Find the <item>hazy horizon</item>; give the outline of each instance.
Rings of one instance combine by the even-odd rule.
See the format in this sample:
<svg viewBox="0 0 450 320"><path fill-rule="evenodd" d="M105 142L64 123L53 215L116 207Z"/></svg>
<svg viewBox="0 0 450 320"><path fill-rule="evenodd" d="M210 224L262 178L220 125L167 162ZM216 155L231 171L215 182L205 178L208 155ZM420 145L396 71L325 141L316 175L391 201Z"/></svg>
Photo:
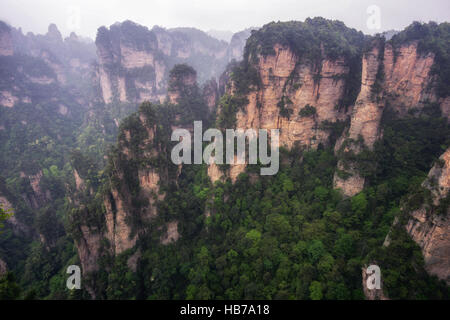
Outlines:
<svg viewBox="0 0 450 320"><path fill-rule="evenodd" d="M311 0L303 1L283 0L274 5L272 1L262 0L256 3L248 0L230 0L225 3L214 0L195 0L191 1L173 0L154 0L148 3L132 0L126 2L115 0L90 1L86 0L75 1L65 0L60 1L42 0L31 1L17 0L3 0L0 4L0 19L17 28L22 28L23 33L32 32L38 34L46 33L49 24L55 23L65 38L72 32L95 39L97 29L102 26L109 26L115 23L130 20L150 28L157 25L167 28L184 27L193 27L207 32L212 30L237 32L250 27L259 27L272 21L304 20L309 17L321 16L330 19L341 20L348 26L368 34L372 34L389 30L400 30L414 21L435 21L439 23L450 20L450 2L446 0L436 0L428 1L425 6L422 1L414 1L401 0L393 2L384 0L378 1L365 1L345 0L341 1Z"/></svg>

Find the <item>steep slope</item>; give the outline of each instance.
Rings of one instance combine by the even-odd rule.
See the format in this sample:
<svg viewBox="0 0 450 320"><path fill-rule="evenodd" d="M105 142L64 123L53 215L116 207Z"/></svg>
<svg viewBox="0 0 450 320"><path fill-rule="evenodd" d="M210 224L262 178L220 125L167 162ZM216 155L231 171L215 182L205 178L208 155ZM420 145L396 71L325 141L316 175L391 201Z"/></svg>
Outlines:
<svg viewBox="0 0 450 320"><path fill-rule="evenodd" d="M382 59L379 58L383 53L383 40L379 40L374 43L372 48L363 55L361 83L361 88L351 117L351 121L349 129L335 146L336 153L343 159L350 154L357 154L361 152L364 147L371 149L374 143L379 137L381 133L380 122L384 106L379 94L373 92L373 88L377 80L378 71L381 67ZM338 164L337 171L334 178L334 183L335 187L341 189L346 196L353 196L362 190L364 186L364 180L358 173L353 162L341 160Z"/></svg>
<svg viewBox="0 0 450 320"><path fill-rule="evenodd" d="M383 38L376 41L364 55L363 62L361 89L352 114L350 126L336 145L335 149L340 160L334 180L335 187L340 188L346 196L353 196L363 189L365 180L356 164L355 158L365 150L372 150L374 143L382 136L382 126L381 121L383 113L387 110L399 117L405 117L419 113L436 105L443 117L450 119L448 108L448 93L442 89L448 87L448 79L437 70L446 66L448 62L448 52L429 44L432 40L442 42L444 49L450 42L446 33L441 33L439 28L448 29L448 25L444 24L439 27L433 24L426 26L415 23L402 32L394 36L391 41L385 43Z"/></svg>
<svg viewBox="0 0 450 320"><path fill-rule="evenodd" d="M346 41L333 47L330 30L331 26L321 19L309 19L304 23L272 23L253 33L247 43L244 62L234 70L226 95L233 97L230 108L219 104L219 125L227 128L280 129L280 146L291 148L295 145L308 148L316 148L319 144L328 145L330 135L335 124L345 121L352 109L351 101L359 81L361 48L365 37L354 30L346 28L343 24L335 23L334 27L339 29ZM244 166L231 166L231 177L234 182L239 173L243 171ZM210 170L212 180L215 181L220 178L220 173L214 165ZM313 34L314 27L320 30L317 35ZM305 41L306 45L299 46L300 41Z"/></svg>
<svg viewBox="0 0 450 320"><path fill-rule="evenodd" d="M50 25L46 35L22 34L21 30L2 23L2 46L8 45L9 51L0 56L0 201L13 209L14 215L7 221L5 229L0 235L0 255L6 262L10 271L15 273L28 290L34 289L38 296L48 296L50 278L56 275L72 257L76 259L76 252L66 255L62 254L63 250L71 251L72 245L64 230L63 221L66 214L65 195L66 187L70 182L70 176L66 175L71 171L68 161L70 152L76 145L76 137L94 95L91 84L91 64L95 58L95 45L73 34L64 40L55 25ZM49 270L44 277L41 267ZM32 266L31 260L36 262Z"/></svg>
<svg viewBox="0 0 450 320"><path fill-rule="evenodd" d="M250 37L252 30L256 30L259 28L249 28L242 31L236 33L232 35L227 51L228 59L230 61L234 60L239 61L241 60L244 54L244 50L247 39Z"/></svg>
<svg viewBox="0 0 450 320"><path fill-rule="evenodd" d="M14 50L13 46L11 33L10 28L8 25L3 22L0 22L0 55L3 56L8 56L13 55Z"/></svg>
<svg viewBox="0 0 450 320"><path fill-rule="evenodd" d="M90 77L89 64L93 58L88 49L93 49L93 44L84 43L74 34L64 41L54 25L50 26L47 34L43 36L30 34L24 36L20 31L1 23L4 36L10 39L2 43L10 43L11 54L0 56L0 137L2 153L0 175L19 181L23 180L22 188L22 194L26 201L32 208L37 209L52 198L51 193L39 185L44 176L43 169L55 165L63 167L63 159L56 157L55 161L47 166L43 165L44 159L53 157L62 150L68 150L73 142L75 131L82 124L83 114L87 109L92 93L87 82ZM29 193L23 186L28 184ZM76 81L78 85L72 85Z"/></svg>
<svg viewBox="0 0 450 320"><path fill-rule="evenodd" d="M449 219L450 211L449 203L450 195L450 149L448 149L439 159L430 171L427 178L422 185L424 189L430 193L429 203L425 203L418 208L410 212L411 217L406 226L407 231L415 242L421 247L424 258L427 271L431 274L436 275L441 279L445 280L449 285L450 281L450 241L449 237L450 231L450 223Z"/></svg>
<svg viewBox="0 0 450 320"><path fill-rule="evenodd" d="M243 62L230 64L217 83L218 71L238 52L194 29L182 28L167 30L156 27L151 30L128 21L100 29L97 39L99 62L95 66L94 89L89 95L88 110L68 80L73 77L86 85L87 55L65 55L69 43L85 53L84 42L72 36L64 41L53 25L46 36L24 36L12 29L1 29L2 75L6 106L0 107L0 137L4 154L15 154L21 159L2 157L1 169L12 174L5 183L0 177L0 202L16 211L5 234L0 234L0 256L39 297L65 298L65 267L69 264L82 264L84 290L76 297L90 298L183 299L359 299L372 296L384 297L382 292L370 293L360 283L367 275L360 269L370 261L379 261L388 298L446 298L446 288L423 270L420 252L404 230L421 246L428 272L447 280L448 248L446 211L448 204L448 151L436 162L413 205L402 207L403 199L419 185L442 149L448 148L448 113L447 76L445 72L448 39L439 34L430 41L422 29L412 36L401 32L388 43L383 38L366 36L340 22L317 18L302 22L271 23L252 33L246 44ZM194 120L203 120L203 128L279 129L282 149L279 174L258 178L252 166L174 165L170 158L172 130L179 128L192 132ZM392 236L391 246L381 246L391 225L401 217L401 209L412 214L406 229L399 226L405 237ZM112 113L147 99L163 103L143 102L137 112L121 121ZM102 151L114 125L118 127L118 141L105 156ZM445 33L449 24L441 24L432 32ZM198 71L178 61L190 61L201 67ZM75 142L75 134L80 124L82 132ZM18 146L12 138L24 137ZM82 114L86 113L87 121L82 125ZM16 256L6 254L14 247Z"/></svg>
<svg viewBox="0 0 450 320"><path fill-rule="evenodd" d="M191 28L184 28L166 29L156 26L151 29L138 25L130 21L126 21L122 23L116 23L109 28L101 27L98 32L96 42L99 59L98 76L103 100L106 104L114 101L139 103L145 100L162 102L166 95L168 86L168 73L176 63L186 63L194 67L198 71L199 82L203 83L212 78L217 78L223 71L230 60L228 44L213 38L199 30ZM233 58L240 59L239 53L246 41L233 42Z"/></svg>
<svg viewBox="0 0 450 320"><path fill-rule="evenodd" d="M75 239L84 274L91 274L99 269L99 259L104 256L116 257L134 248L140 238L147 237L149 232L159 234L160 243L166 245L176 241L180 236L178 230L178 220L161 217L159 210L160 203L166 199L168 194L173 196L173 189L182 170L181 166L172 164L170 158L170 130L177 128L185 128L192 130L193 120L203 120L206 125L211 111L208 104L211 100L209 95L202 94L198 86L195 71L187 65L176 65L170 73L168 94L165 104L157 105L146 102L141 105L138 112L125 119L120 126L117 146L108 156L108 165L103 180L106 186L97 190L98 184L94 186L93 192L85 181L99 181L87 173L91 165L81 157L74 160L75 174L78 178L77 189L73 194L74 209L71 215L71 233ZM94 286L89 284L91 296L95 296ZM134 255L131 261L135 264L139 257Z"/></svg>

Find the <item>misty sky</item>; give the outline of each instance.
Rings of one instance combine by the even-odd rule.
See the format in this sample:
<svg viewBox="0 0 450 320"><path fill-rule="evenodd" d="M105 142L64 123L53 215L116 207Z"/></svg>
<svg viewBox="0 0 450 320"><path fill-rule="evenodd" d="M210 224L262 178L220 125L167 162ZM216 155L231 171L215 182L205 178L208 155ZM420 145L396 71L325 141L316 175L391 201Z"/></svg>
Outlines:
<svg viewBox="0 0 450 320"><path fill-rule="evenodd" d="M253 26L261 26L271 21L303 20L308 17L320 16L344 21L347 26L353 27L366 33L373 33L393 29L400 30L415 20L428 22L430 19L438 22L450 21L450 0L341 0L227 0L223 1L211 0L107 0L0 0L0 19L16 27L22 27L23 32L46 33L49 23L55 23L65 37L72 31L95 39L97 28L103 25L108 26L117 21L131 20L149 27L156 25L167 27L194 27L207 31L211 29L237 31Z"/></svg>

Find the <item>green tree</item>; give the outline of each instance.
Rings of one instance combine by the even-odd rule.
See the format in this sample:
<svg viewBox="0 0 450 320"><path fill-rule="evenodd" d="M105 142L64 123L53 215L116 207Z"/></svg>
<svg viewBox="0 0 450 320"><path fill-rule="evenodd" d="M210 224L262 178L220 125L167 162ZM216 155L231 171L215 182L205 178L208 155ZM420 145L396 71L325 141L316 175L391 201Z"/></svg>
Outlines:
<svg viewBox="0 0 450 320"><path fill-rule="evenodd" d="M21 291L20 287L17 285L15 277L13 273L9 272L6 273L6 274L0 277L0 300L14 300L19 298Z"/></svg>
<svg viewBox="0 0 450 320"><path fill-rule="evenodd" d="M310 294L310 298L313 300L321 300L323 296L322 289L322 285L321 283L317 281L313 281L310 286L309 288Z"/></svg>
<svg viewBox="0 0 450 320"><path fill-rule="evenodd" d="M13 213L12 209L4 209L2 204L0 204L0 228L3 228L4 226L3 222L7 219L13 215Z"/></svg>

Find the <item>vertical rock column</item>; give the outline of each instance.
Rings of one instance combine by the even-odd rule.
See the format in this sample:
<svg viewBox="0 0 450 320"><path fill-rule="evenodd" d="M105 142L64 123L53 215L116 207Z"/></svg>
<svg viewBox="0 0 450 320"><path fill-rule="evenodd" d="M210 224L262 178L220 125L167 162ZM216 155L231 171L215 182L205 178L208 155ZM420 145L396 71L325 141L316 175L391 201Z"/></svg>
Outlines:
<svg viewBox="0 0 450 320"><path fill-rule="evenodd" d="M406 226L407 231L415 242L420 246L424 257L426 270L430 273L445 281L450 284L450 222L448 218L450 213L450 209L448 205L448 200L450 188L450 149L449 147L432 168L429 173L427 178L421 186L431 191L431 203L422 205L419 209L413 210L410 214L411 217Z"/></svg>
<svg viewBox="0 0 450 320"><path fill-rule="evenodd" d="M384 107L383 101L380 93L376 92L374 88L377 84L377 79L380 75L380 68L382 68L382 59L383 52L380 43L378 42L373 45L371 50L364 54L363 58L361 82L361 89L355 104L351 118L351 122L350 127L339 140L336 144L335 149L336 154L341 158L338 163L338 170L334 176L334 187L341 189L345 196L353 196L358 193L363 189L365 180L358 171L356 163L349 161L344 161L341 156L347 153L359 154L365 146L371 150L376 140L380 138L380 122Z"/></svg>

